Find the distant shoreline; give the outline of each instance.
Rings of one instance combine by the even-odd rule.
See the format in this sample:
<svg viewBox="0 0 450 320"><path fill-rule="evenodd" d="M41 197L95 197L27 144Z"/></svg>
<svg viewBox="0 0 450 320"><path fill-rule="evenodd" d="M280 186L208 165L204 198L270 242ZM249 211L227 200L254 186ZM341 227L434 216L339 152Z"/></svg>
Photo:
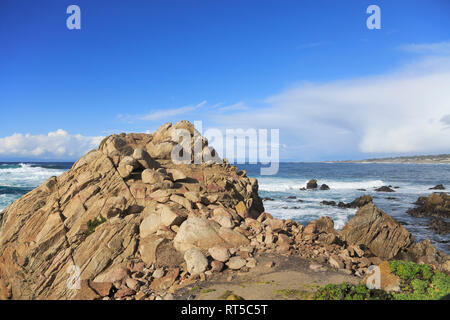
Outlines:
<svg viewBox="0 0 450 320"><path fill-rule="evenodd" d="M383 158L377 158L361 160L356 160L334 161L326 161L326 163L372 163L395 164L450 164L450 154L443 154L441 155L434 155L412 156L397 157Z"/></svg>

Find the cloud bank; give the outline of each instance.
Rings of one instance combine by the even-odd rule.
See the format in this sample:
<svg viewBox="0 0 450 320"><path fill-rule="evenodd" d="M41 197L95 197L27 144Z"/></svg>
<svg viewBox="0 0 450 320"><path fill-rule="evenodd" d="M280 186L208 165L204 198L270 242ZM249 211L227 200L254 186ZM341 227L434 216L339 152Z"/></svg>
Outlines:
<svg viewBox="0 0 450 320"><path fill-rule="evenodd" d="M7 158L22 158L66 160L74 160L83 155L93 148L97 148L103 137L87 137L79 134L72 135L61 129L56 130L58 131L50 132L46 135L35 135L16 133L8 137L0 138L0 156Z"/></svg>
<svg viewBox="0 0 450 320"><path fill-rule="evenodd" d="M450 153L450 132L449 128L450 100L450 56L429 56L421 60L407 65L401 69L390 73L369 77L317 84L303 83L278 94L268 97L261 108L224 115L212 115L213 120L226 126L279 128L281 133L281 141L288 146L282 153L287 158L298 158L309 160L342 158L346 155L355 155L431 153ZM444 45L427 45L421 49L431 48L435 51L446 49Z"/></svg>

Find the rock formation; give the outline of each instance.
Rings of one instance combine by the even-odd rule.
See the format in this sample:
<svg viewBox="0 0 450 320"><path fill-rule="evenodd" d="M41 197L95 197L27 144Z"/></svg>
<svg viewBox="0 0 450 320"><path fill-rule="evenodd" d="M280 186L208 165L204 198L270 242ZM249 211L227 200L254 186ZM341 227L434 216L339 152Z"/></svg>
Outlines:
<svg viewBox="0 0 450 320"><path fill-rule="evenodd" d="M0 298L25 299L75 299L77 290L68 290L67 281L71 265L79 269L83 284L91 288L93 283L115 282L108 278L111 273L135 260L143 261L148 265L175 267L182 263L185 252L191 247L205 249L214 244L233 247L247 244L248 240L236 230L237 224L247 218L257 218L264 210L262 202L258 195L258 184L256 179L248 178L245 173L226 163L174 164L171 160L171 153L178 141L172 136L175 129L185 129L191 134L192 142L199 139L204 152L214 153L207 140L201 137L189 122L183 121L173 125L169 123L162 126L153 134L123 134L110 136L103 140L98 149L90 152L78 160L69 171L58 177L52 177L40 186L6 208L1 215L0 226Z"/></svg>
<svg viewBox="0 0 450 320"><path fill-rule="evenodd" d="M306 227L294 221L277 219L265 211L258 193L258 182L224 160L207 161L200 164L172 163L172 151L189 160L198 160L198 153L194 152L194 142L201 146L204 154L214 155L214 151L189 122L182 121L174 125L169 123L162 126L153 134L123 134L110 136L103 140L99 147L78 160L70 170L58 177L53 177L34 190L13 203L0 214L0 299L151 299L170 299L177 290L197 281L205 281L218 272L246 272L255 267L261 254L296 255L321 265L313 269L320 273L322 263L343 272L360 277L364 276L369 266L394 257L424 262L449 272L449 257L437 251L429 242L414 243L412 236L396 221L374 206L369 195L360 198L347 205L361 208L340 233L334 229L334 222L326 216L309 223ZM190 134L192 149L177 150L176 129L183 129Z"/></svg>

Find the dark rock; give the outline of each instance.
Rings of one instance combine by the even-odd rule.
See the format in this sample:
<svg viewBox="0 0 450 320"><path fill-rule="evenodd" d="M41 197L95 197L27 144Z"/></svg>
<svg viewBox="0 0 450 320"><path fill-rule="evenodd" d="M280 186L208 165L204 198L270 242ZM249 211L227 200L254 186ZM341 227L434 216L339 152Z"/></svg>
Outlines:
<svg viewBox="0 0 450 320"><path fill-rule="evenodd" d="M322 184L320 188L320 190L330 190L330 187L328 185L324 184Z"/></svg>
<svg viewBox="0 0 450 320"><path fill-rule="evenodd" d="M287 199L296 199L296 196L288 196Z"/></svg>
<svg viewBox="0 0 450 320"><path fill-rule="evenodd" d="M445 221L442 217L434 217L429 221L428 226L437 233L440 234L446 234L450 233L450 223Z"/></svg>
<svg viewBox="0 0 450 320"><path fill-rule="evenodd" d="M317 180L313 179L309 181L308 180L306 187L306 189L317 189L318 187Z"/></svg>
<svg viewBox="0 0 450 320"><path fill-rule="evenodd" d="M428 189L430 190L445 190L445 186L444 188L443 184L439 184L431 188Z"/></svg>
<svg viewBox="0 0 450 320"><path fill-rule="evenodd" d="M369 203L372 203L373 201L372 197L369 195L364 195L349 203L339 202L337 205L335 201L327 201L325 200L321 202L321 204L333 206L337 206L340 208L359 208Z"/></svg>
<svg viewBox="0 0 450 320"><path fill-rule="evenodd" d="M426 197L419 197L415 203L416 207L405 211L412 216L417 217L425 217L429 216L433 217L450 218L450 196L445 193L433 193Z"/></svg>
<svg viewBox="0 0 450 320"><path fill-rule="evenodd" d="M391 189L391 186L382 186L382 187L375 189L375 191L380 192L395 192L395 190Z"/></svg>
<svg viewBox="0 0 450 320"><path fill-rule="evenodd" d="M265 201L274 201L274 199L269 197L266 197L261 200Z"/></svg>
<svg viewBox="0 0 450 320"><path fill-rule="evenodd" d="M356 189L359 191L364 191L365 193L366 189Z"/></svg>

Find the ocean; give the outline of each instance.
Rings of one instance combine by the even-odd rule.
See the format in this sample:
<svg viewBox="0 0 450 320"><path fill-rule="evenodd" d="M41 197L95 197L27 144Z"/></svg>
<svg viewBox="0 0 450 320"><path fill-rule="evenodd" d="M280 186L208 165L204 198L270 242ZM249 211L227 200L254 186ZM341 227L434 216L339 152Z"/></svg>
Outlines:
<svg viewBox="0 0 450 320"><path fill-rule="evenodd" d="M329 216L335 223L335 227L340 230L355 213L357 209L344 209L320 204L322 200L350 202L361 195L369 194L373 197L375 205L403 224L408 231L412 233L417 241L422 241L428 237L438 249L450 254L450 235L437 235L427 227L428 218L414 218L405 213L421 195L427 195L434 191L428 189L438 184L443 184L446 188L450 188L450 164L387 164L365 163L280 163L280 170L276 176L260 176L260 165L237 165L241 169L245 169L249 176L257 178L259 182L260 197L265 198L270 198L274 201L264 201L265 210L274 216L285 219L292 219L304 224L321 216ZM72 163L0 163L0 211L6 208L9 204L34 188L50 177L59 175L72 167ZM300 190L311 179L317 179L319 184L327 184L331 189L324 191ZM375 192L374 188L389 184L396 188L394 193ZM366 189L362 191L357 189Z"/></svg>

